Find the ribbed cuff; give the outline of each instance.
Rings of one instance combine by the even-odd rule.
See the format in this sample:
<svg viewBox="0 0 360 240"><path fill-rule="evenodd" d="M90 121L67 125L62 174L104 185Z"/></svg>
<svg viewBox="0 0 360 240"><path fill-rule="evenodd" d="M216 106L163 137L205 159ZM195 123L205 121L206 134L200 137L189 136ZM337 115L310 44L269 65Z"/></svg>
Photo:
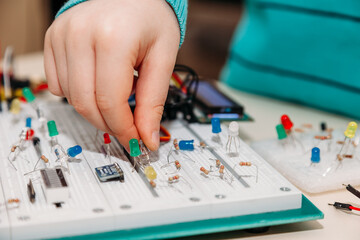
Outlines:
<svg viewBox="0 0 360 240"><path fill-rule="evenodd" d="M177 17L180 29L180 47L184 41L186 29L186 24L188 8L188 1L186 0L166 0L171 6L173 9ZM60 9L56 15L56 18L62 14L64 12L70 8L74 6L83 2L88 1L86 0L69 0L69 1L65 3L63 7Z"/></svg>

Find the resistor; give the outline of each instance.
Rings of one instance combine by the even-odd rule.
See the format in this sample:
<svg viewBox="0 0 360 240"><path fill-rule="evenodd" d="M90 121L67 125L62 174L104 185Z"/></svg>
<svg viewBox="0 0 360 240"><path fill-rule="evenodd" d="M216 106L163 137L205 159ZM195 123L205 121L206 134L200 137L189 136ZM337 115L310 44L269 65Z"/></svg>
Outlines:
<svg viewBox="0 0 360 240"><path fill-rule="evenodd" d="M178 142L179 141L175 138L173 141L174 148L177 150L180 150Z"/></svg>
<svg viewBox="0 0 360 240"><path fill-rule="evenodd" d="M13 198L15 199L8 199L7 203L8 201L8 204L16 203L19 203L21 201L17 198Z"/></svg>
<svg viewBox="0 0 360 240"><path fill-rule="evenodd" d="M216 167L220 167L221 163L219 159L216 159Z"/></svg>
<svg viewBox="0 0 360 240"><path fill-rule="evenodd" d="M303 133L305 131L303 129L299 128L295 128L294 131L299 133Z"/></svg>
<svg viewBox="0 0 360 240"><path fill-rule="evenodd" d="M176 176L170 177L168 178L168 182L171 183L172 183L178 180L180 177L179 175L174 175Z"/></svg>
<svg viewBox="0 0 360 240"><path fill-rule="evenodd" d="M17 147L16 145L12 146L11 151L11 152L15 152L15 151Z"/></svg>
<svg viewBox="0 0 360 240"><path fill-rule="evenodd" d="M340 144L344 144L344 141L338 141L335 143Z"/></svg>
<svg viewBox="0 0 360 240"><path fill-rule="evenodd" d="M41 157L41 161L42 160L46 163L50 162L49 161L48 158L47 158L43 155L41 155L40 159Z"/></svg>
<svg viewBox="0 0 360 240"><path fill-rule="evenodd" d="M220 174L223 174L224 172L224 165L221 165L219 171Z"/></svg>
<svg viewBox="0 0 360 240"><path fill-rule="evenodd" d="M242 166L250 166L253 164L250 162L241 162L243 161L239 162L239 165Z"/></svg>
<svg viewBox="0 0 360 240"><path fill-rule="evenodd" d="M301 125L305 128L307 128L312 129L313 127L313 125L308 123L306 123Z"/></svg>
<svg viewBox="0 0 360 240"><path fill-rule="evenodd" d="M201 148L206 148L207 146L204 141L201 141L199 145L200 145Z"/></svg>
<svg viewBox="0 0 360 240"><path fill-rule="evenodd" d="M337 160L340 161L344 160L343 159L343 158L339 153L337 156Z"/></svg>
<svg viewBox="0 0 360 240"><path fill-rule="evenodd" d="M175 162L175 165L178 170L179 169L181 168L181 165L177 159Z"/></svg>
<svg viewBox="0 0 360 240"><path fill-rule="evenodd" d="M152 187L155 188L156 187L156 183L152 180L149 181L149 182Z"/></svg>
<svg viewBox="0 0 360 240"><path fill-rule="evenodd" d="M343 158L353 158L353 155L349 154L347 154L343 156L345 157Z"/></svg>
<svg viewBox="0 0 360 240"><path fill-rule="evenodd" d="M331 139L331 135L325 136L317 135L313 138L320 140L324 140Z"/></svg>
<svg viewBox="0 0 360 240"><path fill-rule="evenodd" d="M209 170L208 170L203 167L201 167L200 170L201 171L205 174L208 175L209 174Z"/></svg>

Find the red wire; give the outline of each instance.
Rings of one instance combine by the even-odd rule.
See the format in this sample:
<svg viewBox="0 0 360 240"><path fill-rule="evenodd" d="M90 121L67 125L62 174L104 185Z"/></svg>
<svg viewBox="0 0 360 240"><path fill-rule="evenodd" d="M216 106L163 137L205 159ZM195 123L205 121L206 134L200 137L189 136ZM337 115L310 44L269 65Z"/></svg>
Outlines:
<svg viewBox="0 0 360 240"><path fill-rule="evenodd" d="M171 135L167 129L161 125L160 126L160 130L164 135L165 133L165 136L161 136L160 139L161 142L167 142L171 140Z"/></svg>
<svg viewBox="0 0 360 240"><path fill-rule="evenodd" d="M183 82L179 76L174 72L173 74L172 72L172 76L177 83L181 86L182 86ZM185 86L184 85L182 88L182 90L186 95L187 91Z"/></svg>
<svg viewBox="0 0 360 240"><path fill-rule="evenodd" d="M348 207L352 210L359 211L360 211L360 208L355 207L353 206Z"/></svg>

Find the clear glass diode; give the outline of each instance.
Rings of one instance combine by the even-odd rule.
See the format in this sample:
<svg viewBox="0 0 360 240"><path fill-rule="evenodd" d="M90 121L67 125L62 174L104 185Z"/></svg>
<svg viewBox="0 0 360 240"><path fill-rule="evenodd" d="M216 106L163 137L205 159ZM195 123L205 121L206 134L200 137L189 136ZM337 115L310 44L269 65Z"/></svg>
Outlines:
<svg viewBox="0 0 360 240"><path fill-rule="evenodd" d="M63 168L69 172L70 175L70 173L69 162L77 160L74 158L82 152L82 150L81 146L77 145L74 146L69 148L68 148L66 152L62 149L60 148L54 148L54 151L57 158L56 162L60 162L61 166L61 168ZM63 166L64 163L66 163L66 167Z"/></svg>
<svg viewBox="0 0 360 240"><path fill-rule="evenodd" d="M226 149L227 153L231 154L232 153L238 154L238 149L240 146L240 140L238 136L239 132L239 125L237 122L233 121L232 121L229 126L228 131L228 139L226 145Z"/></svg>

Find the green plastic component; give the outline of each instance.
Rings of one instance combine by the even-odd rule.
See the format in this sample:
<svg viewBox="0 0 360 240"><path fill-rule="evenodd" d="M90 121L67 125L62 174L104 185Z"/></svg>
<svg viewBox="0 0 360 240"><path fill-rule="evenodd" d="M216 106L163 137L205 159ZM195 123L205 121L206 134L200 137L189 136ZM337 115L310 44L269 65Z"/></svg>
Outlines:
<svg viewBox="0 0 360 240"><path fill-rule="evenodd" d="M52 137L59 135L56 125L55 121L51 120L53 121L48 121L47 126L48 126L49 136Z"/></svg>
<svg viewBox="0 0 360 240"><path fill-rule="evenodd" d="M139 146L139 143L137 139L132 139L129 141L130 155L132 157L136 157L142 154L141 153Z"/></svg>
<svg viewBox="0 0 360 240"><path fill-rule="evenodd" d="M302 222L320 219L324 219L324 214L304 196L302 196L302 207L298 209L247 215L227 218L211 219L198 221L173 224L142 228L131 229L88 235L69 237L60 239L67 240L92 240L99 239L106 240L129 239L164 239L189 236L219 232L224 232L237 230L258 228L284 224Z"/></svg>
<svg viewBox="0 0 360 240"><path fill-rule="evenodd" d="M34 101L35 99L35 97L30 88L26 87L22 90L23 95L27 101L28 102L30 103Z"/></svg>
<svg viewBox="0 0 360 240"><path fill-rule="evenodd" d="M282 124L278 124L277 126L276 124L276 130L278 135L278 139L281 140L287 138L287 135L283 125Z"/></svg>

